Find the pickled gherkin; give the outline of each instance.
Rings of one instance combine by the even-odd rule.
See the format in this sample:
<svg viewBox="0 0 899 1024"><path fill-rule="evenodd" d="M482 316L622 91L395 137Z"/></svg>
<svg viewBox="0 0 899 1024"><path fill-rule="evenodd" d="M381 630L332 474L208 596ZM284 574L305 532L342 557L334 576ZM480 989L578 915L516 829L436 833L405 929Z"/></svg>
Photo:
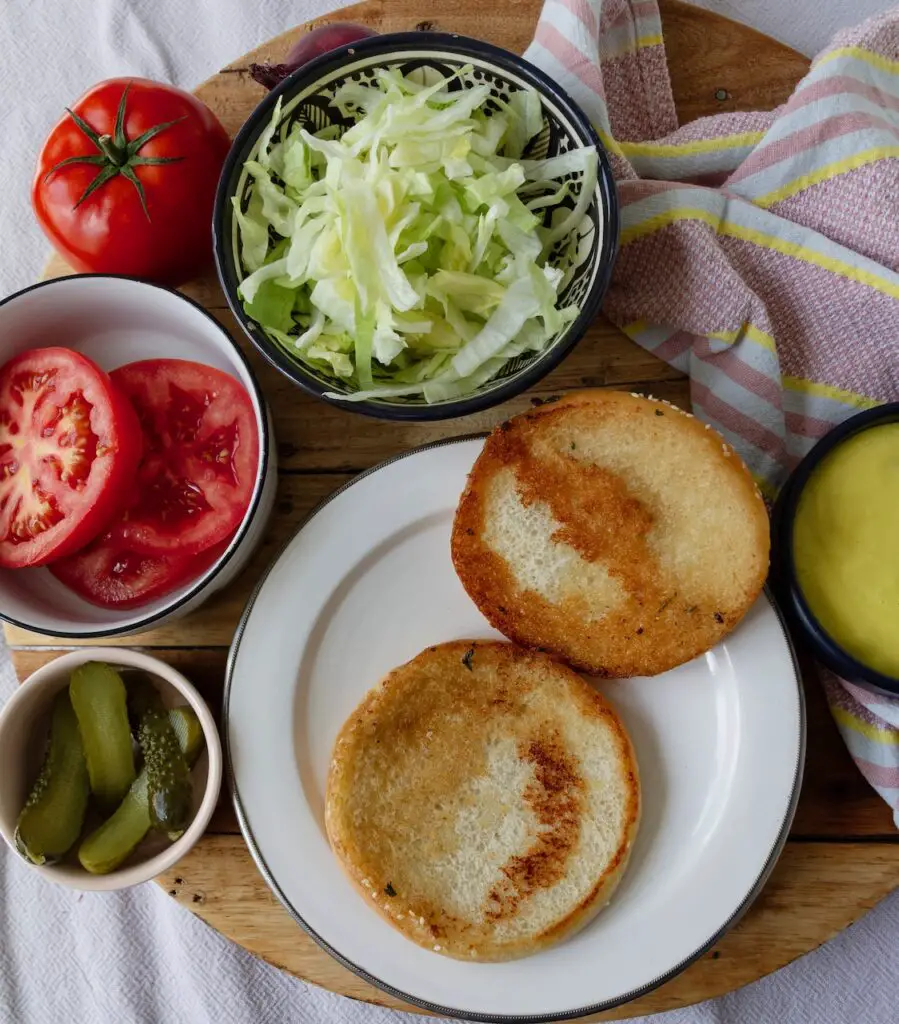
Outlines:
<svg viewBox="0 0 899 1024"><path fill-rule="evenodd" d="M80 864L92 874L106 874L116 869L127 859L151 828L148 788L148 774L146 766L139 774L118 809L109 819L82 842L78 852ZM185 706L169 710L168 717L182 752L189 766L195 762L203 747L203 733L198 718L191 708Z"/></svg>
<svg viewBox="0 0 899 1024"><path fill-rule="evenodd" d="M100 806L109 810L120 804L136 776L132 738L128 718L126 689L120 674L109 665L99 662L88 662L73 670L69 689L83 743L92 794Z"/></svg>
<svg viewBox="0 0 899 1024"><path fill-rule="evenodd" d="M137 719L137 735L144 759L144 766L147 773L149 811L152 827L164 832L180 834L187 826L191 812L192 789L189 767L158 690L148 679L139 677L128 687L132 710Z"/></svg>
<svg viewBox="0 0 899 1024"><path fill-rule="evenodd" d="M70 697L69 690L65 688L57 694L53 704L48 748L43 766L19 818L15 835L16 847L24 857L38 865L51 863L66 853L77 841L82 828L89 795L89 779L85 756L76 716Z"/></svg>

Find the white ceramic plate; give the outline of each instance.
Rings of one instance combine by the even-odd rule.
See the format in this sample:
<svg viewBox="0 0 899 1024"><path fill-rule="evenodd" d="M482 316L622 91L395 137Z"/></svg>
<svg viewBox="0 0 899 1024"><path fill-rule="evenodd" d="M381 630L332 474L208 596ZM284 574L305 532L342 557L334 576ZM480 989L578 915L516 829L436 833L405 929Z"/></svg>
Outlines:
<svg viewBox="0 0 899 1024"><path fill-rule="evenodd" d="M235 802L246 839L265 878L293 916L334 956L375 985L433 1011L480 1019L557 1019L595 1012L643 994L684 968L731 926L759 891L786 838L800 784L804 752L804 713L801 688L787 637L769 598L762 596L735 632L707 655L660 677L599 683L622 715L634 741L642 778L645 811L629 867L609 907L573 939L533 957L498 965L457 962L415 946L370 909L349 883L328 845L323 816L327 768L337 731L367 690L387 672L431 644L459 638L496 636L465 593L452 568L449 547L453 512L482 440L464 439L413 451L359 477L319 507L284 549L252 597L232 647L225 703L226 747Z"/></svg>

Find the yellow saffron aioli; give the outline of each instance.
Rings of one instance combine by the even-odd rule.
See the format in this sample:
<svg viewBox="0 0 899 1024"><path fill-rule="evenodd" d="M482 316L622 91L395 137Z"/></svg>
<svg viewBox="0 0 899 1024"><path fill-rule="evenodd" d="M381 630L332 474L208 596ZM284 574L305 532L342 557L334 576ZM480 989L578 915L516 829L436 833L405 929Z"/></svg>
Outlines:
<svg viewBox="0 0 899 1024"><path fill-rule="evenodd" d="M862 663L886 675L899 678L899 422L865 429L834 448L813 472L801 493L794 522L793 553L797 581L814 616L836 643Z"/></svg>

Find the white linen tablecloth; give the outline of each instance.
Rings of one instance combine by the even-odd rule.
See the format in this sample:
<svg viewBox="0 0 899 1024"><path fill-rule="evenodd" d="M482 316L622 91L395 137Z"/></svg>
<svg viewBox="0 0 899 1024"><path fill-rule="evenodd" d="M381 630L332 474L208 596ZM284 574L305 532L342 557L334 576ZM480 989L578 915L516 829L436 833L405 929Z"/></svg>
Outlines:
<svg viewBox="0 0 899 1024"><path fill-rule="evenodd" d="M425 1020L344 999L276 971L218 935L151 884L120 894L79 894L47 885L0 844L0 1024L212 1024L337 1024L397 1024ZM0 31L3 159L0 163L0 295L24 286L35 280L48 250L29 209L29 186L37 149L61 110L96 80L133 73L190 88L224 64L286 28L340 5L332 0L72 0L5 0L0 6ZM822 949L772 976L722 999L647 1019L657 1024L813 1024L894 1024L899 1014L899 894L895 894ZM834 29L858 20L886 6L885 0L704 0L702 5L749 23L810 54L824 45ZM7 652L0 642L0 705L16 684Z"/></svg>

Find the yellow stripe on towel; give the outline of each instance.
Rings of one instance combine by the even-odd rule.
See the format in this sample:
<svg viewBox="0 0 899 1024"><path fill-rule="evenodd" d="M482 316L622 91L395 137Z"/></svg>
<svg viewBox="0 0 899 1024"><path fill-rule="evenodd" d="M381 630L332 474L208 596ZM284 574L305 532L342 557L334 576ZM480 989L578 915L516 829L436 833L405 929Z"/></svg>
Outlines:
<svg viewBox="0 0 899 1024"><path fill-rule="evenodd" d="M604 146L610 153L614 154L624 160L628 160L621 148L620 144L606 131L594 125L597 129L597 133Z"/></svg>
<svg viewBox="0 0 899 1024"><path fill-rule="evenodd" d="M782 382L785 389L815 397L826 398L860 410L871 409L883 403L859 393L793 376L783 376Z"/></svg>
<svg viewBox="0 0 899 1024"><path fill-rule="evenodd" d="M846 727L872 741L884 744L894 745L899 744L899 730L891 728L881 728L864 721L854 715L850 712L838 706L831 706L832 715L838 724Z"/></svg>
<svg viewBox="0 0 899 1024"><path fill-rule="evenodd" d="M744 337L770 352L777 354L776 343L774 338L751 323L747 323L739 330L731 331L711 332L706 335L710 340L720 340L732 345L740 337Z"/></svg>
<svg viewBox="0 0 899 1024"><path fill-rule="evenodd" d="M751 242L760 246L820 267L845 278L865 285L894 298L899 298L899 284L888 281L870 271L855 267L839 259L816 252L806 247L757 230L723 220L719 216L700 208L681 207L667 210L621 231L620 241L622 246L654 232L670 224L686 221L701 221L714 229L717 234Z"/></svg>
<svg viewBox="0 0 899 1024"><path fill-rule="evenodd" d="M862 61L879 70L892 74L899 74L899 61L880 55L859 47L842 47L831 51L823 56L815 63L814 70L840 58L848 57Z"/></svg>
<svg viewBox="0 0 899 1024"><path fill-rule="evenodd" d="M636 143L620 142L620 147L625 156L679 157L694 154L721 151L755 145L763 138L765 132L757 131L736 134L707 139L692 140L681 143L665 143L643 142Z"/></svg>
<svg viewBox="0 0 899 1024"><path fill-rule="evenodd" d="M886 158L899 157L899 146L881 146L868 149L823 166L751 201L756 205L767 208L808 188L850 171Z"/></svg>

